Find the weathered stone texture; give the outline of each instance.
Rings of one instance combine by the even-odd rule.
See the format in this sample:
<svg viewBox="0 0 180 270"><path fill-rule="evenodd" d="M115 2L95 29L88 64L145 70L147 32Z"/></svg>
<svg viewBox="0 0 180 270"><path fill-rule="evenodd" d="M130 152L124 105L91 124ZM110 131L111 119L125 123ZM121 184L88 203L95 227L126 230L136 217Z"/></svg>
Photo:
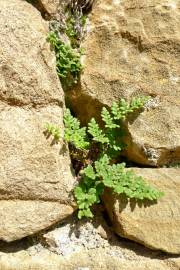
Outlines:
<svg viewBox="0 0 180 270"><path fill-rule="evenodd" d="M128 127L129 133L127 155L130 159L138 163L155 166L176 162L180 161L180 122L179 118L180 112L180 27L180 2L169 0L151 0L147 1L141 0L137 1L127 0L122 1L98 0L90 17L91 27L86 39L82 45L86 52L83 60L84 64L84 71L81 77L81 85L76 87L68 96L74 110L84 123L93 116L97 116L100 110L103 105L110 105L121 98L125 98L129 99L134 96L141 95L150 95L152 98L147 107L149 107L135 119L128 123Z"/></svg>
<svg viewBox="0 0 180 270"><path fill-rule="evenodd" d="M73 213L73 203L70 195L74 185L74 179L70 167L70 161L66 147L62 144L52 144L52 138L47 139L43 133L45 123L52 122L59 124L63 134L63 118L64 96L58 79L56 73L55 58L46 39L48 31L48 25L41 17L39 12L32 6L25 1L17 0L8 1L2 0L0 2L0 75L0 150L1 154L0 163L0 240L11 241L27 236L47 227Z"/></svg>
<svg viewBox="0 0 180 270"><path fill-rule="evenodd" d="M38 0L38 4L41 11L45 11L47 14L52 16L56 14L58 10L59 5L60 7L60 2L64 2L63 1L57 0Z"/></svg>
<svg viewBox="0 0 180 270"><path fill-rule="evenodd" d="M116 232L121 236L135 241L153 249L159 249L169 253L180 254L180 233L179 229L180 225L180 169L169 168L155 169L138 169L133 169L137 175L140 175L150 183L166 194L156 202L142 202L128 201L125 198L116 196L109 192L104 194L103 200L113 224Z"/></svg>
<svg viewBox="0 0 180 270"><path fill-rule="evenodd" d="M49 19L58 18L60 14L64 16L65 9L67 6L71 1L72 0L36 0L36 1L32 3L37 7L44 17L48 18Z"/></svg>
<svg viewBox="0 0 180 270"><path fill-rule="evenodd" d="M76 253L71 256L63 257L46 251L42 251L32 256L25 251L18 252L15 254L1 254L0 263L0 270L57 270L73 270L77 269L90 270L127 270L132 270L136 269L141 270L178 270L180 265L179 259L162 260L145 258L140 260L126 259L119 258L115 256L107 255L109 254L104 255L104 250L98 250L86 251L82 253Z"/></svg>

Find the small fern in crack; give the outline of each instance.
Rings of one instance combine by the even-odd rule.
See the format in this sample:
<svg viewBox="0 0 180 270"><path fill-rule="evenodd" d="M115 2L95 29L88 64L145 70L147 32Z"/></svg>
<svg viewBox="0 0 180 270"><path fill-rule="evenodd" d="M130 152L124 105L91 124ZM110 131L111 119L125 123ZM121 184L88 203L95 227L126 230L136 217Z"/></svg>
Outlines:
<svg viewBox="0 0 180 270"><path fill-rule="evenodd" d="M129 198L137 200L155 200L163 196L163 193L145 182L142 177L136 176L132 170L127 170L124 163L118 163L116 160L120 153L125 147L124 139L125 133L123 129L123 123L127 118L129 114L134 112L139 109L141 109L149 98L147 97L141 97L137 98L133 98L130 103L122 99L118 102L113 103L110 109L104 107L101 113L101 117L104 123L104 128L100 128L100 127L94 118L92 118L87 127L80 128L80 121L73 117L68 109L66 111L64 117L65 132L64 136L64 140L78 149L91 151L94 146L99 149L96 156L90 160L88 165L80 172L81 176L81 180L74 190L74 194L76 199L79 211L78 216L79 218L86 217L93 217L91 207L95 204L100 202L100 197L106 187L110 188L115 194L123 194ZM51 134L58 132L55 126Z"/></svg>
<svg viewBox="0 0 180 270"><path fill-rule="evenodd" d="M155 188L147 184L142 177L136 176L132 170L125 170L125 163L117 164L110 164L110 158L105 154L100 158L92 165L88 165L83 171L83 175L81 181L74 191L78 206L79 210L78 215L79 218L86 217L93 217L93 214L91 210L91 206L96 203L100 203L100 197L103 192L105 187L110 188L114 193L119 194L123 194L132 199L141 200L147 199L148 200L155 200L161 197L164 194Z"/></svg>
<svg viewBox="0 0 180 270"><path fill-rule="evenodd" d="M80 60L81 56L81 50L75 49L72 48L70 44L65 44L58 36L55 32L50 32L47 40L50 42L55 52L56 56L56 62L57 72L59 76L62 83L64 84L68 84L69 87L73 84L77 83L80 73L82 69L82 65Z"/></svg>

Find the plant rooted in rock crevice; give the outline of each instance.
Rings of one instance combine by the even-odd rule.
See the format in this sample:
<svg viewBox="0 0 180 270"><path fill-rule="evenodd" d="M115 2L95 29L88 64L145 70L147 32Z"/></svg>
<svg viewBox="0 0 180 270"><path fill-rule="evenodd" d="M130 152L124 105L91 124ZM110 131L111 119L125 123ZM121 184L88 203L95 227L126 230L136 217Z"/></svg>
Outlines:
<svg viewBox="0 0 180 270"><path fill-rule="evenodd" d="M53 19L50 23L50 32L48 38L48 40L51 44L56 54L56 58L57 72L61 81L62 85L65 90L77 83L79 79L80 74L82 70L81 58L83 51L80 45L85 35L87 29L86 28L87 14L84 13L87 7L91 6L94 1L86 1L88 0L82 1L73 0L68 3L64 5L64 12L59 15L59 19Z"/></svg>
<svg viewBox="0 0 180 270"><path fill-rule="evenodd" d="M86 217L93 217L91 207L95 204L100 202L100 197L104 191L105 187L110 188L115 194L123 194L131 199L139 200L143 200L145 199L153 201L161 197L163 193L152 187L144 181L142 177L135 175L132 170L127 170L125 167L125 163L118 163L118 157L120 153L125 147L124 139L125 133L123 127L123 122L127 119L128 115L143 107L148 99L147 97L141 97L137 98L133 98L131 102L129 103L122 99L118 102L113 103L110 110L104 107L101 113L101 117L104 123L104 127L102 130L94 118L92 118L87 127L80 127L80 123L79 120L73 117L68 109L65 111L64 120L65 127L64 140L74 147L76 149L86 152L87 163L84 162L84 167L80 172L80 182L75 188L74 193L79 210L78 215L79 218ZM48 125L48 131L56 140L60 140L60 131L53 125ZM94 149L98 149L95 156L93 155Z"/></svg>
<svg viewBox="0 0 180 270"><path fill-rule="evenodd" d="M72 48L69 44L67 44L61 40L55 32L50 32L48 38L48 40L51 44L54 49L56 56L56 60L57 72L63 85L67 83L70 87L73 83L77 83L78 79L79 79L79 75L82 69L82 65L80 60L81 54L81 50L76 50Z"/></svg>

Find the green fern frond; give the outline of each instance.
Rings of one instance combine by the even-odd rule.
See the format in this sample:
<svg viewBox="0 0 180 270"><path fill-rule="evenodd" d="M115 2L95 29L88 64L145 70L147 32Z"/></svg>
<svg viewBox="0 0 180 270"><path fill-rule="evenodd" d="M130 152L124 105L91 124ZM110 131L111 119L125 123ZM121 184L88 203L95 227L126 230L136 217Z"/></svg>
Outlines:
<svg viewBox="0 0 180 270"><path fill-rule="evenodd" d="M99 126L94 118L92 118L89 123L88 126L88 133L91 134L92 137L94 141L102 143L102 144L110 142L109 141L108 139L103 132L99 127Z"/></svg>
<svg viewBox="0 0 180 270"><path fill-rule="evenodd" d="M69 84L70 85L77 82L80 73L82 69L83 68L80 60L81 56L81 51L76 49L73 49L69 44L65 44L58 36L55 32L50 32L47 39L50 43L54 49L56 56L56 64L57 72L61 80L61 82L65 82L64 78L65 80L66 78Z"/></svg>
<svg viewBox="0 0 180 270"><path fill-rule="evenodd" d="M52 124L47 123L45 126L45 128L48 134L53 136L54 138L54 140L58 141L61 137L61 133L60 128Z"/></svg>
<svg viewBox="0 0 180 270"><path fill-rule="evenodd" d="M131 170L127 170L125 167L125 163L114 164L114 160L113 158L117 156L125 146L123 139L125 134L121 125L123 120L131 113L138 109L142 108L149 98L147 97L139 97L137 98L133 98L130 103L122 99L118 102L114 102L109 110L105 108L102 109L101 116L105 124L104 129L101 129L94 118L92 118L88 125L88 130L85 126L81 128L79 120L72 116L69 109L67 109L64 114L64 123L65 127L64 138L65 141L72 144L79 149L84 150L90 147L90 140L94 142L96 147L99 147L99 152L95 162L92 158L91 163L81 171L81 180L74 190L74 195L79 209L78 216L79 218L86 217L93 218L92 207L93 205L100 202L100 197L106 187L110 188L115 194L123 194L127 197L137 200L156 200L165 194L162 192L145 182L143 178L137 175ZM47 131L57 139L61 138L60 129L53 125L50 124L46 125ZM89 138L88 133L93 137Z"/></svg>
<svg viewBox="0 0 180 270"><path fill-rule="evenodd" d="M113 118L116 120L125 120L129 113L133 113L136 110L142 108L149 99L149 97L143 96L139 97L133 98L131 102L130 103L123 99L122 99L118 102L113 102L111 109L112 115L113 113Z"/></svg>
<svg viewBox="0 0 180 270"><path fill-rule="evenodd" d="M77 148L80 149L87 149L89 145L87 138L86 127L80 128L80 122L76 118L72 116L69 109L66 109L64 115L64 123L65 127L64 138L66 142L71 143Z"/></svg>
<svg viewBox="0 0 180 270"><path fill-rule="evenodd" d="M117 128L120 126L116 123L115 122L109 111L104 107L103 108L101 114L102 119L105 123L105 127L111 129Z"/></svg>

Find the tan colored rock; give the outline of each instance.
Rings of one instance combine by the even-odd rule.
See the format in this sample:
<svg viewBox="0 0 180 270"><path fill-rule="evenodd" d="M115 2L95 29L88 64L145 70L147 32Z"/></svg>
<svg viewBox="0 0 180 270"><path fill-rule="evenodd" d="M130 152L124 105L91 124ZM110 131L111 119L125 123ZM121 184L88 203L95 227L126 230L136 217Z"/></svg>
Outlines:
<svg viewBox="0 0 180 270"><path fill-rule="evenodd" d="M44 133L44 127L45 123L50 122L57 123L60 127L63 134L63 116L64 96L56 73L55 58L46 40L48 31L48 26L41 17L38 11L25 1L17 0L8 1L0 0L0 7L1 14L0 19L0 90L0 150L1 154L0 163L0 239L8 242L21 238L45 228L70 215L74 210L71 194L74 184L74 178L71 171L69 155L67 150L63 143L57 144L52 144L52 138L47 139Z"/></svg>
<svg viewBox="0 0 180 270"><path fill-rule="evenodd" d="M72 213L72 206L55 201L31 200L27 198L27 200L0 200L0 213L1 217L0 222L0 235L2 239L8 242L19 239L32 234L50 226L54 223L67 217Z"/></svg>
<svg viewBox="0 0 180 270"><path fill-rule="evenodd" d="M104 253L104 250L99 249L88 252L86 251L80 253L76 253L71 256L63 257L46 251L42 251L34 255L29 255L27 251L23 251L12 254L1 254L0 261L0 270L31 270L29 269L38 270L81 270L79 269L88 270L120 270L132 270L136 269L141 270L178 270L180 265L178 259L161 260L155 259L151 259L147 258L139 260L134 260L122 259L115 256L109 255Z"/></svg>
<svg viewBox="0 0 180 270"><path fill-rule="evenodd" d="M180 161L180 122L179 118L180 112L180 61L179 57L180 51L180 12L180 1L164 0L150 0L146 1L142 0L137 1L127 0L122 1L98 0L90 17L91 27L86 39L82 45L86 52L83 60L84 64L84 71L81 77L81 85L76 87L73 91L68 92L68 96L74 110L84 123L93 116L98 117L99 111L103 105L110 105L121 98L125 98L129 99L134 96L141 95L149 95L153 98L149 103L146 110L128 123L128 127L129 133L127 155L131 160L139 163L156 166Z"/></svg>
<svg viewBox="0 0 180 270"><path fill-rule="evenodd" d="M60 0L38 0L39 7L41 11L45 11L48 15L52 15L51 16L56 14L58 10L58 8L60 4Z"/></svg>
<svg viewBox="0 0 180 270"><path fill-rule="evenodd" d="M142 270L146 269L151 270L179 270L180 262L180 257L173 257L156 250L156 251L148 249L131 241L126 241L112 234L110 238L107 240L99 238L97 225L102 223L102 216L96 216L95 223L87 220L77 220L76 217L68 219L68 223L59 224L45 234L41 233L33 237L26 238L12 243L4 243L0 242L0 270L27 270L25 269L42 270L62 270L96 270L103 269L116 270L138 269Z"/></svg>
<svg viewBox="0 0 180 270"><path fill-rule="evenodd" d="M53 18L57 18L62 15L63 17L65 10L65 9L67 6L71 1L72 0L37 0L37 1L33 3L40 11L44 17L51 19ZM62 19L61 17L60 19Z"/></svg>
<svg viewBox="0 0 180 270"><path fill-rule="evenodd" d="M165 193L163 197L156 202L152 203L151 202L137 203L133 200L130 202L126 199L122 197L117 197L109 192L104 194L103 200L113 224L115 231L121 236L135 241L153 249L159 249L169 253L180 254L180 199L179 201L180 193L180 169L169 168L159 169L138 169L134 169L136 174L141 176L149 182L149 183Z"/></svg>

